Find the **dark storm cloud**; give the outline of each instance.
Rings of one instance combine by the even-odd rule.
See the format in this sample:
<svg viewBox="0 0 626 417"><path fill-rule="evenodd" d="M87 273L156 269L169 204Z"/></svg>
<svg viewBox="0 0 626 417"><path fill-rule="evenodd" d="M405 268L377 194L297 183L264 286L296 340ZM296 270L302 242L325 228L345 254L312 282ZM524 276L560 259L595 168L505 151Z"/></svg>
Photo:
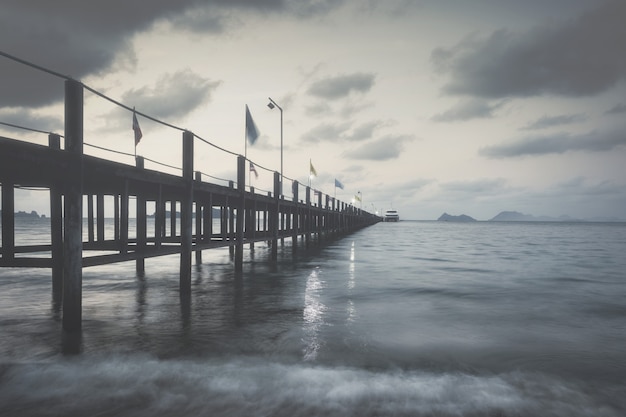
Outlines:
<svg viewBox="0 0 626 417"><path fill-rule="evenodd" d="M224 31L237 14L242 12L259 13L283 13L304 18L326 12L341 3L332 1L250 0L152 0L147 3L141 0L113 0L105 2L97 2L66 0L9 0L3 1L0 16L0 50L78 80L90 75L102 73L117 65L134 65L135 57L131 42L134 35L150 28L155 22L168 21L178 29L192 31L214 33ZM51 104L63 98L63 85L61 80L0 57L0 107L32 106L36 107Z"/></svg>
<svg viewBox="0 0 626 417"><path fill-rule="evenodd" d="M400 135L398 136L386 136L371 142L366 143L356 148L344 153L344 156L352 159L381 161L399 158L404 148L404 143L413 140L414 136L404 135Z"/></svg>
<svg viewBox="0 0 626 417"><path fill-rule="evenodd" d="M436 68L450 75L450 81L442 87L445 93L457 95L469 95L487 98L500 98L518 96L532 96L546 94L555 94L567 96L589 96L603 91L626 79L626 55L623 50L626 39L626 1L608 1L578 17L560 25L542 26L523 34L512 33L505 30L496 31L486 39L468 39L451 48L439 48L433 51L431 59Z"/></svg>
<svg viewBox="0 0 626 417"><path fill-rule="evenodd" d="M316 81L308 89L309 94L319 98L332 100L342 98L347 96L354 92L364 93L369 91L373 86L375 82L375 75L370 73L355 73L330 77Z"/></svg>
<svg viewBox="0 0 626 417"><path fill-rule="evenodd" d="M461 102L442 113L436 115L432 117L433 121L441 122L462 121L480 118L489 118L493 117L495 111L505 103L501 102L493 104L488 101L480 99L469 99Z"/></svg>
<svg viewBox="0 0 626 417"><path fill-rule="evenodd" d="M490 158L508 158L524 156L536 156L550 154L559 154L571 151L604 152L609 151L620 146L626 146L626 133L622 132L593 132L593 133L577 135L563 134L555 134L551 135L527 137L509 144L496 145L483 148L479 151L480 155Z"/></svg>
<svg viewBox="0 0 626 417"><path fill-rule="evenodd" d="M220 85L220 81L212 81L196 74L189 70L184 70L172 74L168 74L159 79L154 86L130 90L123 95L123 102L135 107L142 112L159 118L168 119L180 117L192 111L201 104L209 99L215 89Z"/></svg>
<svg viewBox="0 0 626 417"><path fill-rule="evenodd" d="M587 120L587 116L583 114L568 114L570 115L548 116L544 116L526 125L522 130L538 130L551 127L572 124L580 122Z"/></svg>

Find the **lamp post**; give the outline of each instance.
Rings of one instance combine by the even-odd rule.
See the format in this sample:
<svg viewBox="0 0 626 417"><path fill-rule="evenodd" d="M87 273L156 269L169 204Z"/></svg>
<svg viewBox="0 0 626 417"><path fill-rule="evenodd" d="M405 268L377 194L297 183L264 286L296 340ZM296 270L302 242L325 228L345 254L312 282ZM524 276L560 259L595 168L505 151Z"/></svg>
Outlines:
<svg viewBox="0 0 626 417"><path fill-rule="evenodd" d="M270 97L268 97L269 101L268 106L272 110L276 106L280 111L280 129L281 127L280 133L281 145L280 147L281 151L281 155L280 160L281 158L280 179L280 191L282 196L283 190L283 109Z"/></svg>

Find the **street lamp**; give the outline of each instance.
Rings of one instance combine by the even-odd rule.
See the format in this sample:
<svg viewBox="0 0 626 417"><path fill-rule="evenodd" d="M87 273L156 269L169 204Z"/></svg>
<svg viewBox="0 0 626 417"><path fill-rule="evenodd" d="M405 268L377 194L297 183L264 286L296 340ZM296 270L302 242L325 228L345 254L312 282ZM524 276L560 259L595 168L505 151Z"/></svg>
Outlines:
<svg viewBox="0 0 626 417"><path fill-rule="evenodd" d="M275 101L268 97L269 101L270 101L267 106L271 109L274 109L276 106L280 111L281 131L280 129L281 147L281 155L280 160L281 158L280 179L280 188L281 196L283 193L283 110Z"/></svg>

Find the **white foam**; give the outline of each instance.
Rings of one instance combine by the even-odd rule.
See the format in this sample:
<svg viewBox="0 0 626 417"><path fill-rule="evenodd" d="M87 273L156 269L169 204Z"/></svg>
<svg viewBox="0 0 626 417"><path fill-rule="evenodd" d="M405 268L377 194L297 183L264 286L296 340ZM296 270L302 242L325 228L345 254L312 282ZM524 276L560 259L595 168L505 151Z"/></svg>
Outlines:
<svg viewBox="0 0 626 417"><path fill-rule="evenodd" d="M299 363L293 364L267 363L263 359L214 360L163 360L142 356L65 359L52 363L20 364L6 365L0 374L0 416L23 415L122 415L143 416L192 415L231 416L235 415L300 416L318 415L333 416L378 416L383 415L406 416L432 415L443 416L526 415L559 416L592 416L611 417L621 415L616 408L602 405L602 398L589 387L582 387L537 374L514 373L490 376L479 376L456 373L437 374L414 371L379 371L348 368L332 368Z"/></svg>

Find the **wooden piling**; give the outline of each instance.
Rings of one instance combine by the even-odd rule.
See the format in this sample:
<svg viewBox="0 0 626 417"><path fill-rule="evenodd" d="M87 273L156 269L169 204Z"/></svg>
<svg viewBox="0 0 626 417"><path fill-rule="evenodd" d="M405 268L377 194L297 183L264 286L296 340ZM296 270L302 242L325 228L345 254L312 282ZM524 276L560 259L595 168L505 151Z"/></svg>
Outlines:
<svg viewBox="0 0 626 417"><path fill-rule="evenodd" d="M80 332L82 324L82 204L83 197L82 190L83 166L83 88L80 82L68 79L65 83L65 151L69 156L69 164L66 174L64 198L64 269L63 292L63 328L67 333Z"/></svg>
<svg viewBox="0 0 626 417"><path fill-rule="evenodd" d="M236 220L236 235L235 258L235 272L242 272L243 263L244 227L245 217L244 213L245 209L245 159L243 156L239 155L237 159L237 182L238 200L236 206L237 213Z"/></svg>
<svg viewBox="0 0 626 417"><path fill-rule="evenodd" d="M14 199L14 184L4 179L2 182L2 261L12 261L15 256L15 227L14 214L15 210Z"/></svg>
<svg viewBox="0 0 626 417"><path fill-rule="evenodd" d="M137 255L136 260L136 272L139 276L143 276L145 273L145 255L147 240L147 224L146 201L146 197L138 190L136 197L136 251ZM143 156L136 156L136 168L143 170L145 162Z"/></svg>
<svg viewBox="0 0 626 417"><path fill-rule="evenodd" d="M181 293L187 294L191 292L191 275L192 243L193 236L192 225L193 185L193 168L194 136L192 132L188 131L183 131L183 167L184 193L181 199L181 242L180 265L180 280L179 287Z"/></svg>
<svg viewBox="0 0 626 417"><path fill-rule="evenodd" d="M52 289L53 305L56 307L60 306L62 301L63 284L63 210L62 195L59 184L55 184L50 188L51 246L52 270ZM60 136L56 134L49 134L49 148L60 151Z"/></svg>
<svg viewBox="0 0 626 417"><path fill-rule="evenodd" d="M195 232L196 240L195 261L196 265L202 265L202 251L200 248L200 242L202 234L203 210L203 206L200 201L196 201L195 206ZM200 183L201 181L201 172L197 171L195 173L195 180Z"/></svg>
<svg viewBox="0 0 626 417"><path fill-rule="evenodd" d="M276 263L277 259L278 233L279 225L279 213L280 209L279 205L280 199L280 175L278 172L274 172L274 190L273 199L274 201L271 209L270 218L270 227L272 236L271 247L271 261Z"/></svg>

